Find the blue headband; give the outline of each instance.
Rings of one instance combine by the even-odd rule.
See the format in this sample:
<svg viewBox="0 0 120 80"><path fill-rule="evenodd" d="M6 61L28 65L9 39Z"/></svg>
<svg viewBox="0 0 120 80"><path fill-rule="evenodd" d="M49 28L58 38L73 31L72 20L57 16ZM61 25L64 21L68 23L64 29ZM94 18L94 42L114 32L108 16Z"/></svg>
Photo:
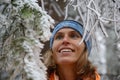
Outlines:
<svg viewBox="0 0 120 80"><path fill-rule="evenodd" d="M50 48L52 48L54 37L57 32L61 29L67 27L67 28L71 28L79 32L80 35L83 36L84 30L84 29L81 24L75 21L71 20L65 20L61 22L56 25L52 33L52 35L50 39ZM91 38L90 38L86 41L85 39L84 41L88 50L88 51L90 55L92 44L91 46L92 42Z"/></svg>

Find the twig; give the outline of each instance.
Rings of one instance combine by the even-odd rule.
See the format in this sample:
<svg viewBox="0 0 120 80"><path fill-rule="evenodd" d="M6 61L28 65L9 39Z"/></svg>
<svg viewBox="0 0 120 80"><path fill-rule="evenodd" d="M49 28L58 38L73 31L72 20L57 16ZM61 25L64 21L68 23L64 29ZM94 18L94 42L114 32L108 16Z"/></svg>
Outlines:
<svg viewBox="0 0 120 80"><path fill-rule="evenodd" d="M119 37L119 35L117 31L117 26L116 21L114 21L115 28L114 26L115 29L115 33L118 39ZM115 3L114 10L114 20L117 20L116 19L116 11L115 7L116 9L116 5Z"/></svg>
<svg viewBox="0 0 120 80"><path fill-rule="evenodd" d="M69 5L72 5L74 1L75 0L71 0L66 4L65 11L65 16L64 20L67 19L68 15L68 9Z"/></svg>
<svg viewBox="0 0 120 80"><path fill-rule="evenodd" d="M45 1L41 0L41 5L43 10L45 10L44 3L44 2Z"/></svg>
<svg viewBox="0 0 120 80"><path fill-rule="evenodd" d="M85 19L84 19L81 11L79 6L78 5L77 9L82 21L83 21L83 25L85 25ZM78 4L77 5L81 4L80 3L80 1L78 0L77 1Z"/></svg>
<svg viewBox="0 0 120 80"><path fill-rule="evenodd" d="M54 2L52 3L51 4L51 5L55 11L58 15L60 17L63 15L62 10L58 7L60 6L57 6Z"/></svg>
<svg viewBox="0 0 120 80"><path fill-rule="evenodd" d="M68 4L65 8L65 16L64 20L67 19L68 15Z"/></svg>
<svg viewBox="0 0 120 80"><path fill-rule="evenodd" d="M99 23L100 21L100 26L102 31L107 38L108 36L108 35L106 31L102 22L100 20Z"/></svg>
<svg viewBox="0 0 120 80"><path fill-rule="evenodd" d="M89 6L87 6L88 8L89 9L95 12L99 18L101 16L99 12Z"/></svg>
<svg viewBox="0 0 120 80"><path fill-rule="evenodd" d="M97 8L96 9L91 8L90 5L87 6L90 10L94 11L98 17L98 19L100 19L103 22L103 21L116 21L117 22L117 21L120 21L120 20L116 20L115 19L113 20L113 19L109 19L101 16L101 14L97 11ZM94 5L94 6L96 6ZM93 1L94 2L94 1ZM94 4L95 4L95 3ZM104 19L104 20L103 20Z"/></svg>
<svg viewBox="0 0 120 80"><path fill-rule="evenodd" d="M92 32L95 28L99 21L97 20L91 29L86 39L87 40L88 40L90 36L92 33Z"/></svg>
<svg viewBox="0 0 120 80"><path fill-rule="evenodd" d="M80 16L83 23L84 26L85 24L85 19L84 19L81 11L79 6L77 9Z"/></svg>
<svg viewBox="0 0 120 80"><path fill-rule="evenodd" d="M89 16L90 10L88 8L87 13L87 20L84 31L83 37L81 41L80 40L79 45L83 42L86 37L88 25L89 25L89 18L90 20ZM93 0L91 0L88 5L90 5Z"/></svg>

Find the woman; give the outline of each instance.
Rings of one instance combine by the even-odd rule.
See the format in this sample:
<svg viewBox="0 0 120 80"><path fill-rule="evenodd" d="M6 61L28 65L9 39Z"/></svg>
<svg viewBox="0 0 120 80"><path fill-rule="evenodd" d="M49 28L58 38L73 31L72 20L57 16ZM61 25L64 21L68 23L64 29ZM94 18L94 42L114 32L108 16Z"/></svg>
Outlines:
<svg viewBox="0 0 120 80"><path fill-rule="evenodd" d="M53 31L52 35L50 39L50 50L48 50L44 57L45 65L47 66L48 70L48 80L100 80L100 77L95 68L90 62L88 59L88 55L90 54L91 48L91 39L90 39L79 44L82 39L83 33L84 33L84 29L81 24L75 21L71 20L65 20L56 25L56 26Z"/></svg>

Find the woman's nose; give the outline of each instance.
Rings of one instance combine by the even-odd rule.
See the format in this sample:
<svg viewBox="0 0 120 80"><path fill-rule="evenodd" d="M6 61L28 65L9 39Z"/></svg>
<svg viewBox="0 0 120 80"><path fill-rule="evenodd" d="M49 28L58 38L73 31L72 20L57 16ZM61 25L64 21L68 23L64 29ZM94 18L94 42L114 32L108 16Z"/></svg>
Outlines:
<svg viewBox="0 0 120 80"><path fill-rule="evenodd" d="M63 40L63 44L69 44L69 37L68 36L64 36Z"/></svg>

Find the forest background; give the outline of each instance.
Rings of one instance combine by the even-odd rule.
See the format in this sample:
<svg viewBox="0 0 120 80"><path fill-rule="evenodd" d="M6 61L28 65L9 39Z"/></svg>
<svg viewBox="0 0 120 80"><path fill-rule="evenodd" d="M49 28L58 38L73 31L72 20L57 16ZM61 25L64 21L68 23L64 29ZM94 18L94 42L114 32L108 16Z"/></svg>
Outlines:
<svg viewBox="0 0 120 80"><path fill-rule="evenodd" d="M51 31L54 27L54 24L57 24L59 21L68 19L73 20L79 21L85 27L85 31L84 35L85 35L87 30L89 32L89 36L93 36L93 48L90 56L89 57L92 63L96 66L98 71L101 76L101 80L120 80L120 1L118 0L37 0L4 0L0 0L0 80L46 80L46 68L44 65L42 61L42 56L44 53L49 47L49 39L51 32Z"/></svg>

